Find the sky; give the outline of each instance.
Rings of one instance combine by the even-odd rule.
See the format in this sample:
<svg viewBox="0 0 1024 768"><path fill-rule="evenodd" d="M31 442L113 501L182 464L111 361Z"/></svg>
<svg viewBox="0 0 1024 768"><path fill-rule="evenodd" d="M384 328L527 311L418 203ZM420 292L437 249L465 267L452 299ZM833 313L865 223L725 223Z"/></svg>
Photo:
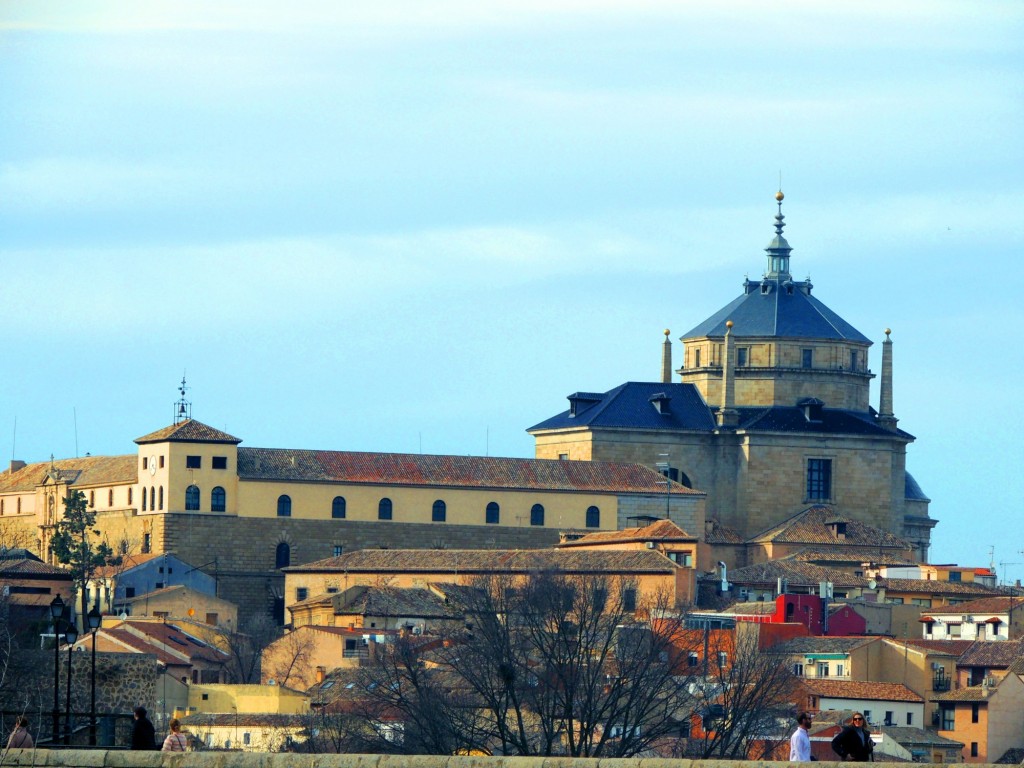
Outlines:
<svg viewBox="0 0 1024 768"><path fill-rule="evenodd" d="M133 439L170 423L183 374L194 417L259 447L533 456L529 427L567 408L566 395L659 378L663 328L675 339L740 294L743 278L762 274L781 175L793 277L812 277L816 296L874 341L869 364L878 373L885 327L894 339L896 416L913 436L907 466L932 500L933 562L996 563L1002 578L1024 578L1024 485L1017 429L1023 420L1020 285L1024 276L1024 4L997 0L877 2L616 0L446 0L374 3L0 0L0 444L6 460L134 453Z"/></svg>

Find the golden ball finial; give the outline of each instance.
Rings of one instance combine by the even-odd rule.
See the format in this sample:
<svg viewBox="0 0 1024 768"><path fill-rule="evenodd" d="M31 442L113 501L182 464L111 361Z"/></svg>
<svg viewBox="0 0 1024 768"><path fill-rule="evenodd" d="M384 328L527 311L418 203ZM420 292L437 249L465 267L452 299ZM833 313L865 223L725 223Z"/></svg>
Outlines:
<svg viewBox="0 0 1024 768"><path fill-rule="evenodd" d="M667 337L669 336L671 332L670 329L664 329L663 334Z"/></svg>
<svg viewBox="0 0 1024 768"><path fill-rule="evenodd" d="M888 328L885 328L884 332L888 337L891 333L891 329L887 327Z"/></svg>
<svg viewBox="0 0 1024 768"><path fill-rule="evenodd" d="M780 202L784 199L784 195L780 188L780 190L776 193L775 198L778 202Z"/></svg>
<svg viewBox="0 0 1024 768"><path fill-rule="evenodd" d="M727 320L725 324L728 329L731 329L733 326L733 321L729 320Z"/></svg>

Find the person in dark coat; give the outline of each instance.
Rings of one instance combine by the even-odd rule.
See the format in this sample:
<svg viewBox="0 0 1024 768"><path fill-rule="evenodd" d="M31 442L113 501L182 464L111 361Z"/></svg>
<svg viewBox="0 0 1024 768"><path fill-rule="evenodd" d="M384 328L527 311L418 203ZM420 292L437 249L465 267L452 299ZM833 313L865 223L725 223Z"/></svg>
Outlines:
<svg viewBox="0 0 1024 768"><path fill-rule="evenodd" d="M147 716L147 711L143 706L139 706L134 709L134 721L132 731L132 737L131 750L156 750L155 735L155 730L153 725Z"/></svg>
<svg viewBox="0 0 1024 768"><path fill-rule="evenodd" d="M832 740L832 750L843 760L862 762L868 762L872 760L872 754L874 745L864 717L861 713L855 713L851 718L850 724L845 726L841 732Z"/></svg>

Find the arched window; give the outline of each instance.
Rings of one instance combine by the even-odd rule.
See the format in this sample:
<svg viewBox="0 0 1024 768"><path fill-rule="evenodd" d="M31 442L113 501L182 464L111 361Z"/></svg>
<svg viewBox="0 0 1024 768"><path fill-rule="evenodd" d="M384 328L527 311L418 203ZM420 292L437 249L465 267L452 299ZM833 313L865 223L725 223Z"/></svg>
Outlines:
<svg viewBox="0 0 1024 768"><path fill-rule="evenodd" d="M145 488L143 486L142 491L142 511L147 511L147 493Z"/></svg>
<svg viewBox="0 0 1024 768"><path fill-rule="evenodd" d="M211 511L216 512L226 512L226 493L223 487L217 486L211 490Z"/></svg>
<svg viewBox="0 0 1024 768"><path fill-rule="evenodd" d="M133 503L133 488L129 486L127 489L127 502L129 506Z"/></svg>
<svg viewBox="0 0 1024 768"><path fill-rule="evenodd" d="M200 508L200 488L194 484L187 487L185 493L185 511L198 511Z"/></svg>
<svg viewBox="0 0 1024 768"><path fill-rule="evenodd" d="M114 507L114 493L113 489L109 489L108 494L108 507Z"/></svg>
<svg viewBox="0 0 1024 768"><path fill-rule="evenodd" d="M346 501L344 497L336 496L332 502L332 506L331 515L333 519L344 519L346 516Z"/></svg>
<svg viewBox="0 0 1024 768"><path fill-rule="evenodd" d="M590 506L586 511L586 528L600 528L600 509L596 506Z"/></svg>
<svg viewBox="0 0 1024 768"><path fill-rule="evenodd" d="M388 498L382 498L379 503L378 510L378 519L383 520L391 520L393 515L393 506L391 500Z"/></svg>
<svg viewBox="0 0 1024 768"><path fill-rule="evenodd" d="M486 507L485 518L485 524L499 524L500 518L500 510L499 505L495 502L489 502Z"/></svg>
<svg viewBox="0 0 1024 768"><path fill-rule="evenodd" d="M286 517L290 517L292 508L290 496L286 495L280 495L277 501L277 516Z"/></svg>
<svg viewBox="0 0 1024 768"><path fill-rule="evenodd" d="M437 500L433 503L432 512L432 522L446 522L446 503L442 500Z"/></svg>
<svg viewBox="0 0 1024 768"><path fill-rule="evenodd" d="M151 486L149 491L150 511L156 511L156 496L155 487Z"/></svg>
<svg viewBox="0 0 1024 768"><path fill-rule="evenodd" d="M290 563L290 547L288 543L284 542L280 542L276 547L275 562L275 568L281 568L288 567Z"/></svg>
<svg viewBox="0 0 1024 768"><path fill-rule="evenodd" d="M544 507L540 504L536 504L532 506L530 516L530 522L531 526L544 526Z"/></svg>
<svg viewBox="0 0 1024 768"><path fill-rule="evenodd" d="M164 491L163 486L159 486L159 504L158 509L163 511L164 505Z"/></svg>
<svg viewBox="0 0 1024 768"><path fill-rule="evenodd" d="M677 479L678 482L685 487L689 488L693 487L691 480L689 478L684 472L680 471L679 473L679 477L673 479Z"/></svg>

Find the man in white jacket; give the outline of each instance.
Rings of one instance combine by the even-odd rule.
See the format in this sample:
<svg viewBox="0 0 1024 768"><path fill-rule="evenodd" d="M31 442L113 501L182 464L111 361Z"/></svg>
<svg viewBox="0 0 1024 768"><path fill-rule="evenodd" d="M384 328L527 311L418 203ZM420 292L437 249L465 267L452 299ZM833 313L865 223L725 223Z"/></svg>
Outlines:
<svg viewBox="0 0 1024 768"><path fill-rule="evenodd" d="M808 731L813 721L812 716L806 712L802 712L797 719L798 726L790 740L790 756L789 760L792 762L807 762L811 760L811 748Z"/></svg>

